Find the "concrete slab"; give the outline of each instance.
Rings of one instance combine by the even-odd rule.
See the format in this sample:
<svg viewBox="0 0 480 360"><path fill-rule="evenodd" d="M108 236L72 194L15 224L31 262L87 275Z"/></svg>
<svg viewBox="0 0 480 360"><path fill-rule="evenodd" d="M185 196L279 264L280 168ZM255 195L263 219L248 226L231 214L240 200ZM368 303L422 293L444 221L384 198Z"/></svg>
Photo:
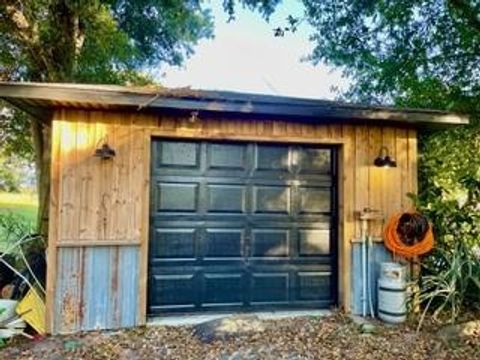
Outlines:
<svg viewBox="0 0 480 360"><path fill-rule="evenodd" d="M156 317L148 319L147 326L192 326L211 321L227 317L238 315L243 315L246 313L214 313L210 314L188 315L177 316L173 315L161 317ZM295 311L282 311L260 312L253 312L247 314L256 316L262 320L274 320L287 318L304 317L312 317L327 316L331 314L331 310L301 310Z"/></svg>
<svg viewBox="0 0 480 360"><path fill-rule="evenodd" d="M286 318L305 317L318 317L331 315L333 313L329 310L299 310L295 311L279 311L265 312L261 312L253 313L263 320L274 320Z"/></svg>

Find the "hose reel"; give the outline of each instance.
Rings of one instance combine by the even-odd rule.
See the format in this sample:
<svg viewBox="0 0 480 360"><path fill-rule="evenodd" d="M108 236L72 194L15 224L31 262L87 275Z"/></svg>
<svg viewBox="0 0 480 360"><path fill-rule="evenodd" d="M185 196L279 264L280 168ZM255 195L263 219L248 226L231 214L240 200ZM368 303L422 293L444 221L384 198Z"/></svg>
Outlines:
<svg viewBox="0 0 480 360"><path fill-rule="evenodd" d="M399 255L406 258L411 258L426 254L433 248L434 242L432 227L425 216L416 212L407 212L393 215L388 222L385 228L384 237L385 246L396 255Z"/></svg>

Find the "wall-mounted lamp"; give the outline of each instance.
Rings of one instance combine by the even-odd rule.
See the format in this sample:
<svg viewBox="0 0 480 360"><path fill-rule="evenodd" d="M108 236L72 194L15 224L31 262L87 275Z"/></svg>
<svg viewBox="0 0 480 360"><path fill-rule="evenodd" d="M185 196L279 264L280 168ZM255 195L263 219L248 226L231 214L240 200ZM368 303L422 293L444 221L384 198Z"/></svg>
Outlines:
<svg viewBox="0 0 480 360"><path fill-rule="evenodd" d="M389 156L388 147L384 146L380 149L378 157L374 159L374 165L378 167L397 167L397 164L395 160Z"/></svg>
<svg viewBox="0 0 480 360"><path fill-rule="evenodd" d="M105 160L113 158L116 154L115 150L110 147L107 143L104 143L101 147L96 149L95 152L94 156Z"/></svg>
<svg viewBox="0 0 480 360"><path fill-rule="evenodd" d="M189 122L192 123L198 122L197 121L199 117L199 111L192 111L190 114Z"/></svg>

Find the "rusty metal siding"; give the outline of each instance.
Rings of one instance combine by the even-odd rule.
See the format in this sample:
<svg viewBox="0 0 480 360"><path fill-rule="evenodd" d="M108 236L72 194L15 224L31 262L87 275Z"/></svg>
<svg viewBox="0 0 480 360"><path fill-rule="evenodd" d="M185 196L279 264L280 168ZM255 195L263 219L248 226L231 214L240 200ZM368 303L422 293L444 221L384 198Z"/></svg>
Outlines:
<svg viewBox="0 0 480 360"><path fill-rule="evenodd" d="M88 330L121 328L135 326L139 321L138 311L139 271L139 246L88 246L86 247L69 247L59 248L58 253L57 284L55 294L55 306L54 333L69 333Z"/></svg>

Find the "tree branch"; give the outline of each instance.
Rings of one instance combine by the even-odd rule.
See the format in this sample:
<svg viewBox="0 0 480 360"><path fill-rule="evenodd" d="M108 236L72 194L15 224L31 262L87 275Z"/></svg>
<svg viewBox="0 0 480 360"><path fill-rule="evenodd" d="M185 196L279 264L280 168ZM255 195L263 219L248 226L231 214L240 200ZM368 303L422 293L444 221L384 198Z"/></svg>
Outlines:
<svg viewBox="0 0 480 360"><path fill-rule="evenodd" d="M28 52L36 65L40 74L44 68L48 74L53 70L46 56L43 48L40 43L38 28L36 24L29 21L19 6L16 6L11 3L4 6L4 11L7 21L12 28L17 31L12 32L12 36L16 37Z"/></svg>
<svg viewBox="0 0 480 360"><path fill-rule="evenodd" d="M479 13L478 9L467 0L449 0L450 5L454 8L464 17L471 27L475 29L478 32L480 32L480 19L477 14Z"/></svg>

